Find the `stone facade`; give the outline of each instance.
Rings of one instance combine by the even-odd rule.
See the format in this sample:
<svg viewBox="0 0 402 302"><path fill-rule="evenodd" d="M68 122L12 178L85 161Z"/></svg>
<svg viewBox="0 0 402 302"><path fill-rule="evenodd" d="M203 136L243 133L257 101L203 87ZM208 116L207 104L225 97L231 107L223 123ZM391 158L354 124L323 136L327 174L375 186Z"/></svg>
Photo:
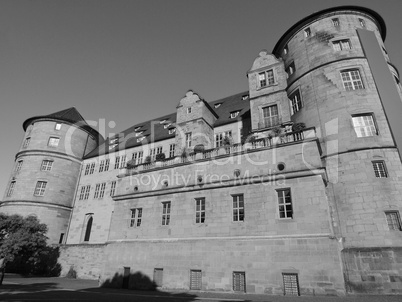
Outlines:
<svg viewBox="0 0 402 302"><path fill-rule="evenodd" d="M53 154L44 144L53 130L43 121L34 125L42 134L36 134L38 146L29 153L19 152L17 156L30 156L17 176L26 182L27 192L15 193L13 203L6 197L0 209L6 212L11 207L43 217L42 211L58 211L62 221L46 220L49 225L60 223L69 230L59 258L65 275L72 266L79 277L97 279L104 285L133 288L149 288L153 287L276 294L317 295L342 295L346 293L402 293L401 251L402 171L400 152L394 140L398 129L391 129L390 114L384 102L401 102L384 98L379 81L372 69L374 57L366 54L368 47L377 47L383 54L380 61L395 79L395 95L401 96L402 89L396 67L392 65L384 45L385 23L377 13L365 8L346 6L317 12L298 22L283 35L271 53L261 51L248 72L249 91L208 103L197 93L189 91L178 102L176 113L136 125L103 142L89 139L86 146L79 143L86 132L82 128L77 140L65 141L75 147L61 150L58 155L65 165L51 171L52 182L59 185L49 189L48 197L63 190L59 199L34 206L22 198L34 189L29 176L42 159ZM156 153L164 153L166 159L157 158ZM378 42L370 46L367 37ZM57 184L58 172L64 181ZM72 208L71 219L65 218ZM64 205L65 213L56 207Z"/></svg>

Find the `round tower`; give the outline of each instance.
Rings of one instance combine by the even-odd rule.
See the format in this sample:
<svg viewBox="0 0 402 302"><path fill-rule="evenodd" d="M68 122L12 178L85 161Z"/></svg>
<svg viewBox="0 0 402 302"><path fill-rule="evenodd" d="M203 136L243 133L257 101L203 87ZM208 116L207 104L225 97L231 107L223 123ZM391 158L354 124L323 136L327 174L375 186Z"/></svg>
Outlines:
<svg viewBox="0 0 402 302"><path fill-rule="evenodd" d="M396 254L402 245L400 213L402 209L400 177L402 170L400 155L402 144L398 144L401 135L396 127L396 117L402 115L401 102L401 88L397 69L391 63L384 45L386 26L381 16L369 9L351 6L344 6L324 10L313 14L299 21L284 34L274 48L273 53L282 59L288 75L286 91L290 102L291 120L295 123L303 123L308 127L316 127L322 151L322 160L327 170L329 182L327 188L327 196L331 203L332 218L344 260L348 285L353 289L353 280L357 279L355 288L368 289L374 284L363 283L376 267L366 268L364 261L374 261L372 252L377 252L378 258L382 258L384 249ZM384 271L388 267L398 269L393 259L387 258L388 263L381 266ZM359 265L353 264L360 261L365 268L360 271ZM371 282L382 282L372 277ZM382 271L383 277L389 273Z"/></svg>
<svg viewBox="0 0 402 302"><path fill-rule="evenodd" d="M77 182L80 175L82 158L99 145L99 140L103 139L98 132L88 125L74 107L48 115L29 118L23 124L25 135L21 146L15 157L15 164L2 202L0 206L0 211L7 214L36 215L42 223L47 223L49 243L61 243L66 232L73 204Z"/></svg>

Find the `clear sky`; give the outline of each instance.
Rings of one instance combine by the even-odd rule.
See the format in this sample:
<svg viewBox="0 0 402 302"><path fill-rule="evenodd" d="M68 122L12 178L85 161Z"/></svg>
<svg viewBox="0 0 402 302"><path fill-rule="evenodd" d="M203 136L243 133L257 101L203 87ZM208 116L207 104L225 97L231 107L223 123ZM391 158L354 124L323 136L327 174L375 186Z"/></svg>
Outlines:
<svg viewBox="0 0 402 302"><path fill-rule="evenodd" d="M115 122L115 128L106 127L107 134L119 132L137 123L174 112L177 104L188 89L192 89L207 101L213 101L248 89L246 73L261 49L271 50L286 30L299 20L314 12L330 7L344 5L356 5L371 8L383 17L387 25L387 37L385 43L392 62L402 73L402 17L402 0L329 1L325 0L282 1L260 0L133 0L129 1L119 0L0 0L0 134L1 148L0 199L2 199L14 162L14 158L23 138L22 122L32 116L48 114L74 106L89 121Z"/></svg>

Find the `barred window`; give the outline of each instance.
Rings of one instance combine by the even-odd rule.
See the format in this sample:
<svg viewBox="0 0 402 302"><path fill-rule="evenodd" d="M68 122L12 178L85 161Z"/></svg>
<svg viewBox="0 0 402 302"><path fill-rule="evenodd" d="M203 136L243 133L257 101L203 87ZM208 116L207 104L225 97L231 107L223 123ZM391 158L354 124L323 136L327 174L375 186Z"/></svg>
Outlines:
<svg viewBox="0 0 402 302"><path fill-rule="evenodd" d="M162 203L163 207L162 216L162 225L169 225L170 221L170 213L171 207L171 203L170 201L168 202L164 202Z"/></svg>
<svg viewBox="0 0 402 302"><path fill-rule="evenodd" d="M353 69L351 70L347 70L341 71L341 75L343 84L345 89L349 91L352 90L364 89L363 83L358 69Z"/></svg>
<svg viewBox="0 0 402 302"><path fill-rule="evenodd" d="M237 195L232 195L233 201L233 221L244 221L245 210L244 209L244 198L243 194L239 194Z"/></svg>
<svg viewBox="0 0 402 302"><path fill-rule="evenodd" d="M135 208L131 210L130 227L139 227L141 225L142 219L142 208Z"/></svg>
<svg viewBox="0 0 402 302"><path fill-rule="evenodd" d="M52 167L53 161L49 160L43 160L41 165L41 169L39 170L44 171L50 171Z"/></svg>
<svg viewBox="0 0 402 302"><path fill-rule="evenodd" d="M34 195L37 196L44 196L45 191L47 183L46 181L38 181L35 188Z"/></svg>
<svg viewBox="0 0 402 302"><path fill-rule="evenodd" d="M190 289L193 290L201 290L202 288L202 271L200 270L190 270Z"/></svg>
<svg viewBox="0 0 402 302"><path fill-rule="evenodd" d="M356 115L352 116L352 120L353 124L357 137L365 137L377 135L377 129L375 124L374 119L372 114L363 114L359 115Z"/></svg>
<svg viewBox="0 0 402 302"><path fill-rule="evenodd" d="M233 272L233 290L239 292L246 292L246 285L245 272Z"/></svg>
<svg viewBox="0 0 402 302"><path fill-rule="evenodd" d="M282 219L293 218L293 210L292 203L290 187L285 189L283 189L277 190L278 201L279 211L279 218Z"/></svg>
<svg viewBox="0 0 402 302"><path fill-rule="evenodd" d="M372 163L375 175L378 178L387 178L388 176L386 168L385 163L384 161L373 161Z"/></svg>
<svg viewBox="0 0 402 302"><path fill-rule="evenodd" d="M203 197L201 198L197 198L195 199L196 203L196 222L197 224L206 222L205 221L205 198Z"/></svg>

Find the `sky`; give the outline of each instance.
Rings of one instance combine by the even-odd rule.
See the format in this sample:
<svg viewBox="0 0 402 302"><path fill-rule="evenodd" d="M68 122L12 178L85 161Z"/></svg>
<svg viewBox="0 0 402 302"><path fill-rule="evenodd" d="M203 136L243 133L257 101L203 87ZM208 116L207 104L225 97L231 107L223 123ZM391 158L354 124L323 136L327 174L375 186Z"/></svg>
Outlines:
<svg viewBox="0 0 402 302"><path fill-rule="evenodd" d="M4 194L24 133L21 125L28 117L44 115L75 106L88 122L106 124L106 136L113 135L137 123L175 112L175 107L188 90L192 89L208 102L248 90L246 73L262 48L272 52L272 48L289 27L310 14L330 7L345 5L355 5L369 8L379 13L386 22L387 28L386 48L393 64L402 72L401 0L367 0L363 1L313 0L294 1L286 0L143 0L0 0L0 132L1 150L0 163L3 169L0 175L0 200Z"/></svg>

